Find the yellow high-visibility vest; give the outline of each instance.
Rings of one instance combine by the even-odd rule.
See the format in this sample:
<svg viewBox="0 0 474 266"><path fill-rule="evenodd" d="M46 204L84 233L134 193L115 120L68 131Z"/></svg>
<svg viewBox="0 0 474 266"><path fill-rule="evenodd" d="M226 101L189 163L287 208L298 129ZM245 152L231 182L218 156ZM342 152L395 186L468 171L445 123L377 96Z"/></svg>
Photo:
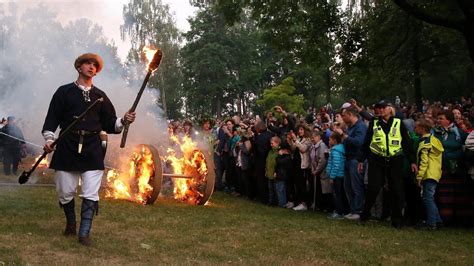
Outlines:
<svg viewBox="0 0 474 266"><path fill-rule="evenodd" d="M370 144L370 150L375 154L384 157L392 157L398 155L402 152L402 146L401 144L402 138L400 130L401 126L401 120L397 118L394 118L388 135L387 136L379 124L378 120L374 121L373 129L373 133L372 140Z"/></svg>

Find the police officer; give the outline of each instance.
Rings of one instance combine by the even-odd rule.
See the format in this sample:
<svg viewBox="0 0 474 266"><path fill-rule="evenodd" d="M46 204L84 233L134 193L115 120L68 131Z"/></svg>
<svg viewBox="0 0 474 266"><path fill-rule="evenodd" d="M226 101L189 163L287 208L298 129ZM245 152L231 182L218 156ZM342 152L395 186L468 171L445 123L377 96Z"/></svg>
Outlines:
<svg viewBox="0 0 474 266"><path fill-rule="evenodd" d="M387 183L390 191L391 211L391 218L392 226L398 229L402 228L402 208L404 207L403 160L403 156L407 156L411 164L411 171L416 172L417 168L411 141L407 130L401 120L394 117L395 113L394 107L384 99L374 106L381 109L381 116L377 119L372 120L369 124L364 143L359 158L358 170L362 173L364 160L368 159L368 184L363 212L360 216L360 223L363 224L369 218L371 209L381 188Z"/></svg>

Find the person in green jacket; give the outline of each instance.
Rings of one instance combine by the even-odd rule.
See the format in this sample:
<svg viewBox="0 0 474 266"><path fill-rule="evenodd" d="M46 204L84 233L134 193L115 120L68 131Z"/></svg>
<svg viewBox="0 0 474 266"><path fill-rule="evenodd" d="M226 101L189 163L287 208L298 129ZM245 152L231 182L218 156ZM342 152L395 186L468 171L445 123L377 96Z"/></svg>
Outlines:
<svg viewBox="0 0 474 266"><path fill-rule="evenodd" d="M269 198L269 205L274 205L276 202L276 194L275 177L276 159L278 155L278 152L281 141L280 137L276 136L275 136L270 139L271 148L272 148L269 152L266 159L265 175L268 180Z"/></svg>
<svg viewBox="0 0 474 266"><path fill-rule="evenodd" d="M432 129L431 123L428 120L422 119L416 122L415 131L421 138L417 150L417 159L418 171L416 177L416 181L418 186L422 187L422 197L425 205L427 217L426 218L426 223L419 227L419 229L430 230L434 230L438 229L438 226L442 224L442 220L440 216L439 211L435 202L434 197L437 185L442 175L442 156L444 149L441 141L430 133Z"/></svg>

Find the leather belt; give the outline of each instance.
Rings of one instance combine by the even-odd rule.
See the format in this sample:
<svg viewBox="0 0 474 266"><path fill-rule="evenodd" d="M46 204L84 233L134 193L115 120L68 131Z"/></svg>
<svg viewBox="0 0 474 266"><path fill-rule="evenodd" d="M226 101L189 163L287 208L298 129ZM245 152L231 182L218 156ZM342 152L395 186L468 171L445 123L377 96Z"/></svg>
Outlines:
<svg viewBox="0 0 474 266"><path fill-rule="evenodd" d="M72 130L71 132L74 134L79 135L78 153L80 154L82 151L83 144L84 140L84 136L90 136L97 135L100 133L95 131L79 130Z"/></svg>

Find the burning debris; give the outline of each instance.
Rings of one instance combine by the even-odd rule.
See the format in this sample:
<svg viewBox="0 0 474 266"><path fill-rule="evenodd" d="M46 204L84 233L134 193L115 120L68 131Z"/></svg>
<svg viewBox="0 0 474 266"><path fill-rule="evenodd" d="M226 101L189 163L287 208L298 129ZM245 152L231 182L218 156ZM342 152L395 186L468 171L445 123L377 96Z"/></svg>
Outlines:
<svg viewBox="0 0 474 266"><path fill-rule="evenodd" d="M212 162L206 156L189 137L180 138L174 135L170 137L176 149L168 148L166 156L161 157L156 149L150 145L141 144L131 156L128 163L128 171L120 172L117 170L109 170L107 174L107 184L106 197L109 198L130 200L142 204L153 204L160 193L161 188L164 177L171 179L173 197L178 200L196 205L202 205L206 203L212 194L214 185L214 175L208 171L209 167ZM163 173L163 169L162 165L165 165L166 173Z"/></svg>

